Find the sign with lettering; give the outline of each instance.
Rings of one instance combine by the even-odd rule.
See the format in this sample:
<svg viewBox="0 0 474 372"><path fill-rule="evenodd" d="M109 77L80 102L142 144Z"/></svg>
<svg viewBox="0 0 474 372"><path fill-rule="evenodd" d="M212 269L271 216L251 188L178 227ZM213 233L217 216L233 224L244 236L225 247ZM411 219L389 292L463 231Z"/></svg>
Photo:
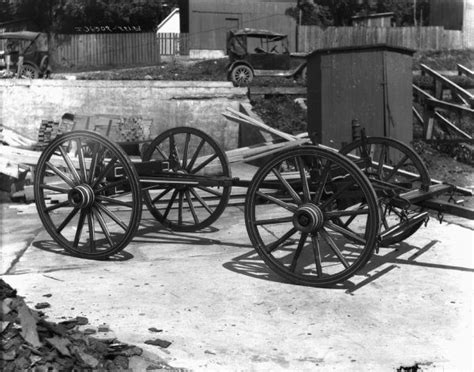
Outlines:
<svg viewBox="0 0 474 372"><path fill-rule="evenodd" d="M142 32L143 30L141 26L137 25L117 26L118 25L112 26L108 25L96 26L89 25L87 26L74 26L74 32L79 33L125 33Z"/></svg>

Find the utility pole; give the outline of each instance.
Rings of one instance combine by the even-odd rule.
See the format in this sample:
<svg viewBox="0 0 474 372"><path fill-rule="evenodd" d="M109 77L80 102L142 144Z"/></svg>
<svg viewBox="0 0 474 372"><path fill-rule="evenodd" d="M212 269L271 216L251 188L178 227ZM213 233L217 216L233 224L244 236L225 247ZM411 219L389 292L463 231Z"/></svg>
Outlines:
<svg viewBox="0 0 474 372"><path fill-rule="evenodd" d="M413 9L413 14L414 24L415 28L417 26L417 22L416 9L417 1L415 0L412 1L414 2Z"/></svg>

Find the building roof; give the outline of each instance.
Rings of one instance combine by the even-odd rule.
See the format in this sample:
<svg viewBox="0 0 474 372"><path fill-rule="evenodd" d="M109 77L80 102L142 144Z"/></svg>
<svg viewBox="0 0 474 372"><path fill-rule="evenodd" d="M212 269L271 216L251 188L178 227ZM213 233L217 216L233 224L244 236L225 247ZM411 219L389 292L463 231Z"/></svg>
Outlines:
<svg viewBox="0 0 474 372"><path fill-rule="evenodd" d="M162 27L167 24L172 17L176 14L180 15L179 14L179 8L174 8L166 18L161 22L160 23L157 27L157 32L159 32Z"/></svg>
<svg viewBox="0 0 474 372"><path fill-rule="evenodd" d="M8 32L0 33L0 39L10 39L33 40L37 38L40 34L39 32L25 31L20 31L16 32Z"/></svg>

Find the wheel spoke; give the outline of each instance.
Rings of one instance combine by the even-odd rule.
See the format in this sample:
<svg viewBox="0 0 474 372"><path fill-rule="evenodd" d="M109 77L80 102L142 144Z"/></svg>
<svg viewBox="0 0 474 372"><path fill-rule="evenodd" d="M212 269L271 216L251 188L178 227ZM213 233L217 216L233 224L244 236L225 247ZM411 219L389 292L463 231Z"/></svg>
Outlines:
<svg viewBox="0 0 474 372"><path fill-rule="evenodd" d="M89 243L90 243L89 247L89 251L92 252L96 250L95 237L95 228L94 215L91 209L88 214L87 213L89 232Z"/></svg>
<svg viewBox="0 0 474 372"><path fill-rule="evenodd" d="M113 168L118 159L115 155L101 172L92 185L91 184L92 189L95 189L97 186L106 176Z"/></svg>
<svg viewBox="0 0 474 372"><path fill-rule="evenodd" d="M379 179L383 179L382 174L383 176L383 168L385 163L386 151L387 149L385 145L382 145L381 148L380 155L379 153L378 165L377 174L379 175Z"/></svg>
<svg viewBox="0 0 474 372"><path fill-rule="evenodd" d="M97 195L95 199L101 202L106 202L110 204L123 206L129 208L133 208L133 203L131 202L127 202L113 198L107 197L101 195Z"/></svg>
<svg viewBox="0 0 474 372"><path fill-rule="evenodd" d="M366 240L355 233L345 228L328 221L326 225L325 226L334 231L339 233L348 238L360 244L366 244Z"/></svg>
<svg viewBox="0 0 474 372"><path fill-rule="evenodd" d="M69 200L59 203L53 205L44 209L47 213L48 212L64 207L66 207L70 206L70 204Z"/></svg>
<svg viewBox="0 0 474 372"><path fill-rule="evenodd" d="M178 190L174 190L174 191L168 203L167 207L163 216L166 219L171 210L173 204L175 200L178 193Z"/></svg>
<svg viewBox="0 0 474 372"><path fill-rule="evenodd" d="M208 212L210 214L214 213L213 212L212 210L202 197L199 196L193 188L188 189L190 190L190 191L193 195L199 202Z"/></svg>
<svg viewBox="0 0 474 372"><path fill-rule="evenodd" d="M61 187L50 185L44 184L40 184L40 186L39 187L44 190L46 189L47 190L55 191L61 193L67 194L70 189L66 189Z"/></svg>
<svg viewBox="0 0 474 372"><path fill-rule="evenodd" d="M320 181L318 185L317 189L315 193L314 199L313 199L315 203L319 203L321 199L324 189L328 180L329 173L331 166L331 164L328 159L320 175Z"/></svg>
<svg viewBox="0 0 474 372"><path fill-rule="evenodd" d="M349 268L351 266L350 265L345 258L330 235L325 229L320 229L320 233L323 238L327 243L331 249L336 255L345 268Z"/></svg>
<svg viewBox="0 0 474 372"><path fill-rule="evenodd" d="M49 161L45 163L52 171L62 179L72 188L76 187L75 186L75 184L73 180L68 177L68 176L55 166L51 163Z"/></svg>
<svg viewBox="0 0 474 372"><path fill-rule="evenodd" d="M125 231L127 230L127 225L114 213L105 207L100 203L95 203L95 205L99 210L103 212L108 216L115 222Z"/></svg>
<svg viewBox="0 0 474 372"><path fill-rule="evenodd" d="M156 148L155 149L160 155L160 157L161 155L163 159L168 159L171 157L166 155L165 155L161 149L160 150L159 145L158 145L154 147Z"/></svg>
<svg viewBox="0 0 474 372"><path fill-rule="evenodd" d="M383 178L383 181L387 181L391 179L399 170L406 161L407 159L408 161L408 155L405 154L405 155L393 168L388 175Z"/></svg>
<svg viewBox="0 0 474 372"><path fill-rule="evenodd" d="M354 185L353 183L347 182L347 184L345 185L321 204L320 208L323 209L327 207L329 205L341 195L347 191L350 187Z"/></svg>
<svg viewBox="0 0 474 372"><path fill-rule="evenodd" d="M298 194L285 178L284 178L278 170L275 167L271 169L273 173L283 185L287 190L295 202L298 205L302 203L300 196Z"/></svg>
<svg viewBox="0 0 474 372"><path fill-rule="evenodd" d="M97 195L109 189L124 185L129 184L129 180L127 178L123 178L121 179L116 181L110 182L104 185L102 185L98 188L95 189L94 192Z"/></svg>
<svg viewBox="0 0 474 372"><path fill-rule="evenodd" d="M158 195L152 199L152 203L154 204L164 196L170 191L173 189L170 187L167 188L162 192Z"/></svg>
<svg viewBox="0 0 474 372"><path fill-rule="evenodd" d="M185 194L186 200L189 206L194 222L196 225L199 224L199 220L196 213L194 206L192 202L190 194L188 190L185 190Z"/></svg>
<svg viewBox="0 0 474 372"><path fill-rule="evenodd" d="M291 272L295 272L296 266L298 259L299 258L306 241L308 234L306 233L302 233L296 250L293 256L293 258L289 269Z"/></svg>
<svg viewBox="0 0 474 372"><path fill-rule="evenodd" d="M202 138L194 153L192 158L190 162L185 169L189 172L191 172L190 171L194 165L194 164L198 157L199 153L204 145L205 144L205 140L203 139Z"/></svg>
<svg viewBox="0 0 474 372"><path fill-rule="evenodd" d="M169 137L170 155L170 159L171 159L175 160L179 165L181 163L180 160L179 152L178 151L175 140L174 135L171 134Z"/></svg>
<svg viewBox="0 0 474 372"><path fill-rule="evenodd" d="M212 189L208 187L202 186L196 186L196 188L197 188L211 194L216 196L218 197L222 197L223 193L219 191Z"/></svg>
<svg viewBox="0 0 474 372"><path fill-rule="evenodd" d="M190 173L195 174L197 173L211 162L218 157L218 154L216 153L209 157L203 162L198 166L190 171Z"/></svg>
<svg viewBox="0 0 474 372"><path fill-rule="evenodd" d="M59 149L63 158L64 159L71 174L76 184L78 184L81 182L79 174L78 174L76 169L69 156L65 150L62 146L59 146Z"/></svg>
<svg viewBox="0 0 474 372"><path fill-rule="evenodd" d="M184 196L183 191L181 191L179 192L178 203L178 224L180 224L181 225L183 221L183 198Z"/></svg>
<svg viewBox="0 0 474 372"><path fill-rule="evenodd" d="M296 228L292 227L294 228L292 228L282 236L274 242L270 244L266 247L265 248L268 254L269 253L270 253L280 246L282 244L297 232Z"/></svg>
<svg viewBox="0 0 474 372"><path fill-rule="evenodd" d="M75 237L73 244L74 249L77 249L81 237L84 224L85 216L86 218L86 213L84 209L81 209L79 218L76 232Z"/></svg>
<svg viewBox="0 0 474 372"><path fill-rule="evenodd" d="M286 203L272 196L266 194L260 191L257 191L256 194L261 197L270 201L282 207L283 208L288 210L292 212L296 212L297 208L296 206L289 204Z"/></svg>
<svg viewBox="0 0 474 372"><path fill-rule="evenodd" d="M72 219L77 213L80 209L78 208L74 208L64 220L61 224L61 225L57 227L56 231L57 233L61 233L61 232L64 228Z"/></svg>
<svg viewBox="0 0 474 372"><path fill-rule="evenodd" d="M285 217L270 219L257 220L253 223L256 225L266 225L275 224L292 222L293 220L293 216L287 216L289 217Z"/></svg>
<svg viewBox="0 0 474 372"><path fill-rule="evenodd" d="M98 164L99 158L100 154L101 156L102 151L99 151L98 144L97 145L96 143L91 146L89 143L89 146L92 152L92 157L89 169L89 173L87 181L87 183L91 184L94 177L95 171L95 170Z"/></svg>
<svg viewBox="0 0 474 372"><path fill-rule="evenodd" d="M325 216L329 219L331 219L337 217L353 216L366 215L370 212L368 208L367 209L347 210L335 211L331 211L325 212Z"/></svg>
<svg viewBox="0 0 474 372"><path fill-rule="evenodd" d="M183 154L183 160L182 167L186 169L187 165L187 159L189 146L191 135L191 133L187 132L186 135L184 147Z"/></svg>
<svg viewBox="0 0 474 372"><path fill-rule="evenodd" d="M110 232L102 215L99 209L93 207L93 209L92 210L105 236L108 243L109 243L110 247L113 247L114 245Z"/></svg>
<svg viewBox="0 0 474 372"><path fill-rule="evenodd" d="M87 168L86 164L83 150L82 146L82 142L80 138L78 138L77 141L77 147L79 160L79 164L81 173L81 182L86 182L87 178L88 180L87 173Z"/></svg>
<svg viewBox="0 0 474 372"><path fill-rule="evenodd" d="M297 157L297 162L300 174L300 177L302 181L303 195L303 200L304 202L308 202L311 200L310 191L309 189L308 180L306 176L305 168L303 160L301 157Z"/></svg>
<svg viewBox="0 0 474 372"><path fill-rule="evenodd" d="M320 278L323 274L322 270L321 257L320 246L319 242L318 237L313 235L311 238L313 243L312 245L316 268L318 275Z"/></svg>

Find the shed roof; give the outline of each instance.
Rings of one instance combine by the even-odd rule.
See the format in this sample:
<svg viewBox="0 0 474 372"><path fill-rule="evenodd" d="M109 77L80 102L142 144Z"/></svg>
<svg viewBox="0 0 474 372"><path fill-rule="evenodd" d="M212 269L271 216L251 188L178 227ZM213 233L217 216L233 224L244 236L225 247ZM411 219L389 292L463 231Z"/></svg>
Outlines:
<svg viewBox="0 0 474 372"><path fill-rule="evenodd" d="M395 52L405 54L413 55L416 51L408 48L396 46L385 44L373 44L371 45L353 46L318 49L308 54L307 58L310 58L315 55L325 54L348 53L356 52L361 51L377 51L377 50L381 51L386 50Z"/></svg>

